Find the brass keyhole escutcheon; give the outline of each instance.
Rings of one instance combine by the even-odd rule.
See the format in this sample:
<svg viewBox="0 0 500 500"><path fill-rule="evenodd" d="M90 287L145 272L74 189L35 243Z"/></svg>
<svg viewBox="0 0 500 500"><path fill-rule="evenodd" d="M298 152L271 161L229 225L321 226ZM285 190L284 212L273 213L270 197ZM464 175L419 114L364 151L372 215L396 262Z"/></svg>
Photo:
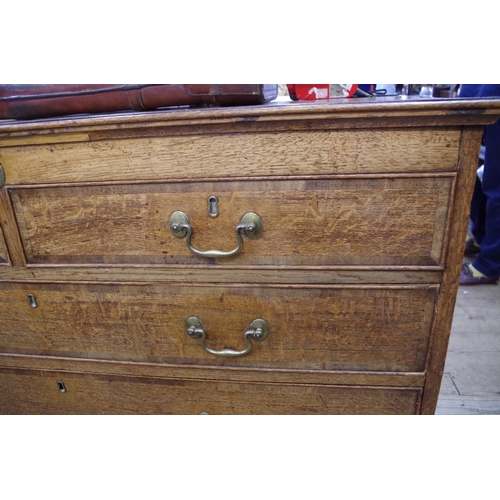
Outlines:
<svg viewBox="0 0 500 500"><path fill-rule="evenodd" d="M32 294L28 294L27 297L28 298L28 302L31 308L38 308L38 304L35 295Z"/></svg>
<svg viewBox="0 0 500 500"><path fill-rule="evenodd" d="M208 206L208 213L209 217L214 218L218 217L219 216L218 199L216 196L213 195L208 198L207 202Z"/></svg>

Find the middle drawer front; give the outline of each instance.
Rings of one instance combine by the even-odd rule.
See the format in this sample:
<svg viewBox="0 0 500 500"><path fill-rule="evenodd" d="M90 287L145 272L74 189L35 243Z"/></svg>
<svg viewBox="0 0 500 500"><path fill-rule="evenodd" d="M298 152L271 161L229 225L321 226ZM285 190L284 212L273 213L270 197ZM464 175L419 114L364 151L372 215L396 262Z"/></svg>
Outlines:
<svg viewBox="0 0 500 500"><path fill-rule="evenodd" d="M14 188L10 191L28 264L204 265L208 264L252 266L441 266L447 219L454 176L437 177L375 178L204 182L135 185ZM235 256L219 259L200 257L187 248L186 239L177 238L171 231L170 216L179 211L186 214L192 227L192 246L197 250L211 250L232 251L237 245L235 229L246 213L253 212L261 218L264 230L258 239L244 238L241 251ZM217 198L218 217L211 218L208 201L212 196Z"/></svg>
<svg viewBox="0 0 500 500"><path fill-rule="evenodd" d="M401 287L372 287L235 286L141 285L38 285L0 284L0 301L3 305L0 327L0 353L56 356L186 365L252 368L423 372L438 287L413 286ZM190 317L198 317L206 333L204 344L208 349L242 351L249 347L243 336L255 319L262 319L269 324L269 335L259 342L251 337L251 350L247 355L229 358L206 352L200 339L189 337L185 321Z"/></svg>

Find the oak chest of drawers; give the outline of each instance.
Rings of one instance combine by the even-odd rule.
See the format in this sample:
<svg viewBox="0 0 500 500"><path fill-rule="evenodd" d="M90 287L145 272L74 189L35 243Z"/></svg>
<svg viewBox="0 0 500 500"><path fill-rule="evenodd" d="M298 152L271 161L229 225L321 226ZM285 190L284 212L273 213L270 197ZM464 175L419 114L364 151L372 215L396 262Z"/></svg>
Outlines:
<svg viewBox="0 0 500 500"><path fill-rule="evenodd" d="M0 413L293 414L408 414L434 413L446 354L482 129L500 116L499 101L360 100L314 104L273 104L249 108L185 109L0 124Z"/></svg>

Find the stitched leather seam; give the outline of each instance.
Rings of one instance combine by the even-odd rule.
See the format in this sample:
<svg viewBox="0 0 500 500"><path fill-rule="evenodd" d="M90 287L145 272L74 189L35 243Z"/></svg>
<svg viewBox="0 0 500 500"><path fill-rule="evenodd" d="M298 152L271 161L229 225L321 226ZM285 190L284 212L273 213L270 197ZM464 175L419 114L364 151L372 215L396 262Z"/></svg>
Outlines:
<svg viewBox="0 0 500 500"><path fill-rule="evenodd" d="M147 109L144 103L143 98L142 92L142 88L141 88L139 89L138 90L138 98L141 106L143 110L145 110Z"/></svg>
<svg viewBox="0 0 500 500"><path fill-rule="evenodd" d="M138 107L142 110L146 110L146 107L144 105L140 89L135 89L131 91L130 92L134 93L129 97L129 91L126 91L125 90L125 95L130 108L133 110L137 110ZM131 99L131 97L133 99L133 103Z"/></svg>
<svg viewBox="0 0 500 500"><path fill-rule="evenodd" d="M131 109L133 109L132 103L130 101L129 96L127 91L125 91L125 96L127 100L128 104Z"/></svg>

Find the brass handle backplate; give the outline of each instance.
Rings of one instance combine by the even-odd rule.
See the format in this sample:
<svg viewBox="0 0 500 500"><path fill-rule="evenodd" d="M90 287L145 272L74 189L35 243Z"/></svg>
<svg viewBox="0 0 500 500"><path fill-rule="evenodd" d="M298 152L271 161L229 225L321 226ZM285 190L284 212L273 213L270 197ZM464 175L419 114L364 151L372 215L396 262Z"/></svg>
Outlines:
<svg viewBox="0 0 500 500"><path fill-rule="evenodd" d="M245 355L249 353L253 347L250 338L251 336L257 341L261 341L267 338L269 331L269 325L265 320L259 319L253 320L248 329L244 334L247 345L246 349L239 351L226 348L222 350L214 350L210 348L205 344L206 332L204 327L200 319L196 317L189 317L185 323L187 334L192 338L200 340L201 344L205 351L216 356L227 357L237 357Z"/></svg>
<svg viewBox="0 0 500 500"><path fill-rule="evenodd" d="M191 245L191 240L193 229L190 223L189 218L184 212L176 211L170 216L170 228L172 233L179 238L186 238L186 244L189 250L196 255L208 258L221 258L230 257L237 254L241 251L243 244L242 234L251 239L257 239L262 235L263 229L262 219L256 214L252 212L245 214L235 229L238 244L236 248L230 251L212 250L208 250L204 251L198 250Z"/></svg>

